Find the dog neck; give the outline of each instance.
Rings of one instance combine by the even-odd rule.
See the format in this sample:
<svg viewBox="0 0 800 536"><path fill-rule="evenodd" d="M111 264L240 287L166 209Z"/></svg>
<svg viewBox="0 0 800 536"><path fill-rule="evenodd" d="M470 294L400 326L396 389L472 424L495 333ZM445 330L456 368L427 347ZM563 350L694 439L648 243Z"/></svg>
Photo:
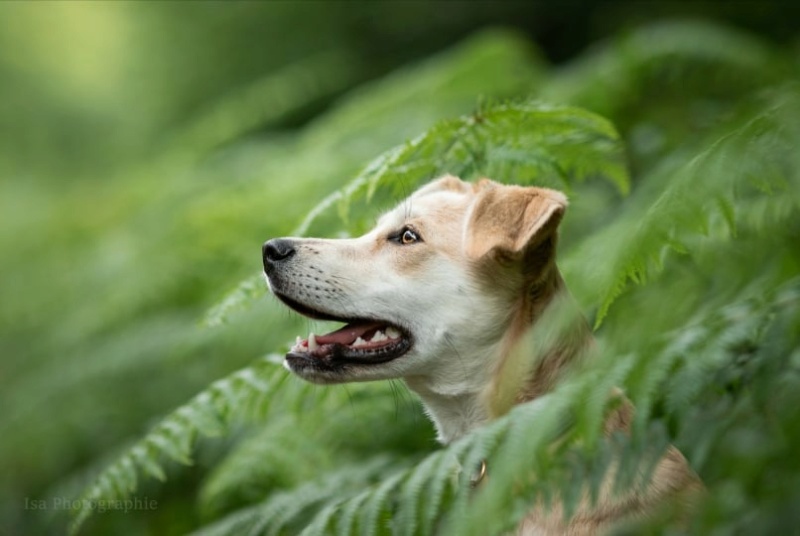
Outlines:
<svg viewBox="0 0 800 536"><path fill-rule="evenodd" d="M405 382L410 389L420 396L427 414L435 425L440 443L447 444L464 435L474 428L489 421L488 409L482 398L482 394L492 377L491 362L487 357L499 354L500 345L495 343L486 348L480 345L468 346L457 349L448 344L444 347L436 360L437 367L427 370L425 374L404 377ZM444 332L441 337L446 340L448 335Z"/></svg>
<svg viewBox="0 0 800 536"><path fill-rule="evenodd" d="M517 308L502 339L482 356L478 356L475 362L492 365L474 370L467 381L442 387L441 382L421 377L409 377L405 379L408 386L420 396L430 417L436 426L439 441L447 444L508 411L513 405L535 399L552 389L565 369L580 356L593 341L589 327L569 295L558 271L554 269L553 276L531 289ZM549 330L547 316L558 315L560 319L553 324L555 329Z"/></svg>
<svg viewBox="0 0 800 536"><path fill-rule="evenodd" d="M436 392L428 388L427 382L423 382L416 378L407 378L406 382L412 390L416 392L422 400L427 414L434 424L437 431L437 439L445 445L465 435L473 429L486 423L490 420L488 411L481 399L481 390L448 395Z"/></svg>

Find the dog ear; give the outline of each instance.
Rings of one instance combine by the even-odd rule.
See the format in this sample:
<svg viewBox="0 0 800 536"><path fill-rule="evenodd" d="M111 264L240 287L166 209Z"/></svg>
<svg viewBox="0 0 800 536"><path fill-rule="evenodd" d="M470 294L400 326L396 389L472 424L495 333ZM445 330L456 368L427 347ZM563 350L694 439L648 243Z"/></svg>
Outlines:
<svg viewBox="0 0 800 536"><path fill-rule="evenodd" d="M495 258L514 260L522 259L529 253L534 251L546 241L554 236L568 203L566 197L562 193L545 188L508 186L484 179L475 184L474 189L477 195L468 220L466 232L466 252L469 257L477 260L489 255Z"/></svg>

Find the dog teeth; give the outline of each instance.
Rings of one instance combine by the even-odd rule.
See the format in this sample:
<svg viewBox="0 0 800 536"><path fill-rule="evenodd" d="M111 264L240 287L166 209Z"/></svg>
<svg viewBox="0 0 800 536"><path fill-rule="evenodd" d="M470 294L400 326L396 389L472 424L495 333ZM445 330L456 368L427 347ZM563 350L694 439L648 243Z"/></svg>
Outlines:
<svg viewBox="0 0 800 536"><path fill-rule="evenodd" d="M371 343L378 343L390 340L395 340L401 337L401 333L395 328L391 327L387 327L385 331L377 330L368 341L360 336L356 338L356 340L349 345L352 347L362 347L367 346ZM299 352L314 352L321 346L317 341L317 336L313 333L309 333L307 341L297 336L292 350Z"/></svg>
<svg viewBox="0 0 800 536"><path fill-rule="evenodd" d="M310 352L311 352L315 351L318 347L318 345L316 341L316 337L314 333L309 333L308 342L308 348Z"/></svg>
<svg viewBox="0 0 800 536"><path fill-rule="evenodd" d="M298 336L297 335L295 345L291 348L292 351L299 352L304 352L308 349L307 348L304 341Z"/></svg>
<svg viewBox="0 0 800 536"><path fill-rule="evenodd" d="M378 330L372 337L370 342L381 342L387 340L388 338L382 331Z"/></svg>

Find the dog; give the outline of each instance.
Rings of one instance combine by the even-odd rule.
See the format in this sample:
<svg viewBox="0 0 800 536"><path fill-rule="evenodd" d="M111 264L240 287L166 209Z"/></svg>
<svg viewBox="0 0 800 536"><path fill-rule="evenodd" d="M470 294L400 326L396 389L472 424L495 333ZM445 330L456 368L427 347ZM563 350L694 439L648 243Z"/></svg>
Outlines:
<svg viewBox="0 0 800 536"><path fill-rule="evenodd" d="M552 189L505 185L486 179L471 183L447 175L425 185L381 218L373 229L362 237L342 239L280 238L267 241L262 249L265 274L272 293L289 307L309 318L344 322L345 326L331 333L299 337L285 357L285 367L307 381L324 384L401 378L419 395L442 443L448 444L508 410L509 406L538 398L551 390L569 367L592 345L592 333L582 316L572 323L567 335L539 347L539 353L521 376L516 358L528 333L554 304L568 302L568 293L555 262L558 228L568 204L565 195ZM520 535L599 535L620 519L646 514L662 501L700 486L682 454L672 446L660 461L647 488L621 498L612 494L610 476L601 488L599 500L592 505L586 496L571 520L565 520L559 504L534 507L517 529ZM633 410L626 403L606 421L606 433L628 428Z"/></svg>

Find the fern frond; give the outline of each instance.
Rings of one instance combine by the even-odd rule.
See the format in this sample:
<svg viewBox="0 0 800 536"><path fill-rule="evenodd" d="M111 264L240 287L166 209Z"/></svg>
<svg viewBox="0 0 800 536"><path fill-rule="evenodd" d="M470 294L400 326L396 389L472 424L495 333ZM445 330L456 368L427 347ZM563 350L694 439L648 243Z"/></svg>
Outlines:
<svg viewBox="0 0 800 536"><path fill-rule="evenodd" d="M258 501L272 491L298 484L336 466L349 464L380 452L401 456L416 456L419 451L431 450L433 443L433 430L417 413L420 409L415 405L401 408L395 391L389 383L369 383L346 388L327 387L323 389L326 409L338 416L330 420L329 414L309 413L309 406L314 400L299 400L297 408L290 405L291 390L281 392L281 410L260 421L258 432L241 442L214 468L201 489L200 500L203 513L207 515L219 515L237 504ZM388 421L392 422L392 428L376 437L374 432Z"/></svg>
<svg viewBox="0 0 800 536"><path fill-rule="evenodd" d="M382 477L382 481L371 485L360 493L346 498L342 502L337 498L335 508L320 510L315 518L308 522L318 529L330 526L337 529L319 533L370 536L387 533L398 534L426 534L437 533L455 499L462 508L467 508L468 482L479 462L506 443L510 426L519 426L519 422L507 418L503 418L445 449L431 454L413 467ZM537 418L541 412L541 405L527 405L512 411L519 421L519 412L530 413ZM265 522L270 518L265 515L261 515Z"/></svg>
<svg viewBox="0 0 800 536"><path fill-rule="evenodd" d="M705 533L722 526L733 533L777 532L789 514L785 507L797 500L796 459L793 455L799 438L793 429L798 417L798 386L797 345L800 339L800 282L796 278L766 290L762 284L746 291L749 298L697 317L695 327L711 332L692 339L696 349L682 357L677 372L661 388L667 401L661 410L678 424L678 443L704 478L711 491L690 525L682 528L693 533ZM663 534L670 526L663 520L635 523L629 532ZM792 474L786 479L776 478L778 470ZM736 501L726 500L730 493L735 495ZM698 358L704 363L700 366L695 362Z"/></svg>
<svg viewBox="0 0 800 536"><path fill-rule="evenodd" d="M787 72L788 64L766 43L740 30L709 22L693 21L665 21L641 27L614 37L610 42L597 45L549 79L540 91L539 96L552 102L561 102L584 107L620 122L632 114L632 107L647 102L644 96L656 92L663 98L664 93L671 90L677 95L686 96L688 85L696 89L692 94L713 93L725 95L739 94L777 82Z"/></svg>
<svg viewBox="0 0 800 536"><path fill-rule="evenodd" d="M603 477L607 452L600 451L564 450L578 439L585 440L600 432L600 428L580 430L570 423L580 422L583 413L594 412L583 401L593 393L608 396L607 385L597 385L597 378L620 366L619 361L629 362L622 368L632 370L631 363L653 360L646 354L612 357L608 350L605 357L596 359L573 380L561 385L552 393L536 401L529 407L523 406L516 408L505 418L512 428L497 452L490 455L491 478L466 508L452 511L446 534L487 534L508 528L533 504L536 497L542 498L555 493L573 502L589 478L575 480L572 476L585 470L596 471L591 481L597 482ZM767 331L764 327L776 321L776 314L796 315L800 309L798 282L794 281L764 294L761 287L752 289L757 294L729 304L720 314L713 308L701 314L689 325L701 328L716 318L716 327L697 340L704 340L702 348L685 348L679 359L686 367L701 362L710 375L723 370L731 363L730 344L746 332L752 340L758 340ZM645 483L661 450L667 443L667 437L657 424L649 427L646 441L636 435L621 444L625 447L619 457L623 461L617 474L618 488L629 489L638 481ZM670 394L675 387L688 383L709 386L695 374L671 376L665 391ZM656 351L657 359L674 360L676 348L668 345L662 352ZM555 437L567 437L566 443L561 443L554 451L545 449ZM695 404L703 392L697 390L687 393L687 404ZM644 399L635 400L638 410L649 414L650 409ZM636 378L624 374L618 383L624 385ZM464 440L474 442L482 430ZM670 411L686 413L687 405ZM707 352L710 346L717 347L719 351ZM514 490L513 499L509 498L509 490ZM664 340L669 340L672 334L665 334Z"/></svg>
<svg viewBox="0 0 800 536"><path fill-rule="evenodd" d="M336 205L346 224L354 198L371 200L380 187L399 194L402 187L410 191L423 181L449 172L465 178L484 176L504 177L513 182L568 187L574 182L597 176L607 179L623 193L627 192L629 184L618 136L612 125L600 117L580 109L529 102L520 104L506 104L492 107L478 114L440 123L408 143L388 151L370 163L357 177L341 190L334 192L313 209L293 234L306 235L320 215Z"/></svg>
<svg viewBox="0 0 800 536"><path fill-rule="evenodd" d="M121 500L137 489L139 472L161 480L165 479L163 460L171 460L190 465L192 445L199 436L213 437L225 433L234 422L264 412L265 397L273 395L284 375L274 356L267 356L254 364L214 383L207 389L165 418L115 462L101 473L83 495L82 507L76 511L71 530L74 534L94 510L91 506L99 500Z"/></svg>
<svg viewBox="0 0 800 536"><path fill-rule="evenodd" d="M773 188L792 198L794 206L800 206L800 202L792 193L800 179L798 175L798 156L795 148L800 140L800 132L797 127L800 116L800 102L791 89L787 88L769 101L767 105L724 135L707 143L706 147L686 164L678 164L683 158L672 159L646 179L646 183L667 184L656 200L648 205L650 191L632 199L628 214L592 237L564 259L562 266L573 289L584 304L598 307L595 328L601 324L611 305L625 289L629 280L641 285L660 271L663 264L662 256L667 248L681 252L694 251L699 244L689 245L689 237L707 234L713 216L729 222L731 208L738 206L753 177L759 177ZM589 259L607 258L603 265L589 264ZM733 155L748 154L745 164ZM787 184L794 184L794 189L786 189ZM769 173L778 168L782 173ZM619 236L626 236L626 240L620 241Z"/></svg>
<svg viewBox="0 0 800 536"><path fill-rule="evenodd" d="M216 304L207 311L203 321L205 325L212 327L221 325L234 312L243 308L250 302L263 295L265 288L265 284L263 274L259 274L246 279L240 282L234 289L230 291Z"/></svg>
<svg viewBox="0 0 800 536"><path fill-rule="evenodd" d="M376 81L363 85L344 97L335 109L316 120L303 139L304 146L329 146L333 144L348 147L352 144L363 145L365 133L385 143L376 150L383 150L426 129L437 120L460 115L473 108L477 98L503 99L523 95L541 83L545 69L542 55L525 36L512 29L490 28L475 33L453 47L415 64L399 69Z"/></svg>
<svg viewBox="0 0 800 536"><path fill-rule="evenodd" d="M395 460L380 456L375 458L344 466L336 470L326 473L318 480L312 480L294 489L273 494L266 500L238 511L194 533L194 536L213 536L227 534L276 535L285 533L289 528L294 528L293 534L309 524L309 511L331 499L338 503L345 498L356 495L367 485L371 484L378 478L397 466ZM329 514L325 511L326 523Z"/></svg>
<svg viewBox="0 0 800 536"><path fill-rule="evenodd" d="M345 505L341 506L341 514L336 522L336 534L359 534L359 528L357 516L363 509L364 503L370 496L370 490L368 488L348 501Z"/></svg>
<svg viewBox="0 0 800 536"><path fill-rule="evenodd" d="M313 522L305 527L300 534L300 536L310 536L323 535L328 533L328 529L332 519L339 506L340 500L334 500L324 507L323 510L316 515Z"/></svg>
<svg viewBox="0 0 800 536"><path fill-rule="evenodd" d="M344 498L333 512L321 511L317 515L332 523L336 534L373 535L404 531L413 534L416 529L416 520L424 515L431 524L441 515L439 508L446 503L443 498L456 484L460 470L457 456L464 454L460 451L452 452L438 451L408 468L395 469L383 475L380 480L370 485L358 494ZM316 518L314 523L322 522ZM424 532L427 524L422 526Z"/></svg>
<svg viewBox="0 0 800 536"><path fill-rule="evenodd" d="M308 426L302 426L292 414L278 415L264 424L262 429L239 443L232 452L214 467L200 490L199 503L204 514L214 516L229 509L230 505L242 502L254 502L266 495L272 490L294 486L328 469L331 463L323 441L308 441L308 435L314 431Z"/></svg>

